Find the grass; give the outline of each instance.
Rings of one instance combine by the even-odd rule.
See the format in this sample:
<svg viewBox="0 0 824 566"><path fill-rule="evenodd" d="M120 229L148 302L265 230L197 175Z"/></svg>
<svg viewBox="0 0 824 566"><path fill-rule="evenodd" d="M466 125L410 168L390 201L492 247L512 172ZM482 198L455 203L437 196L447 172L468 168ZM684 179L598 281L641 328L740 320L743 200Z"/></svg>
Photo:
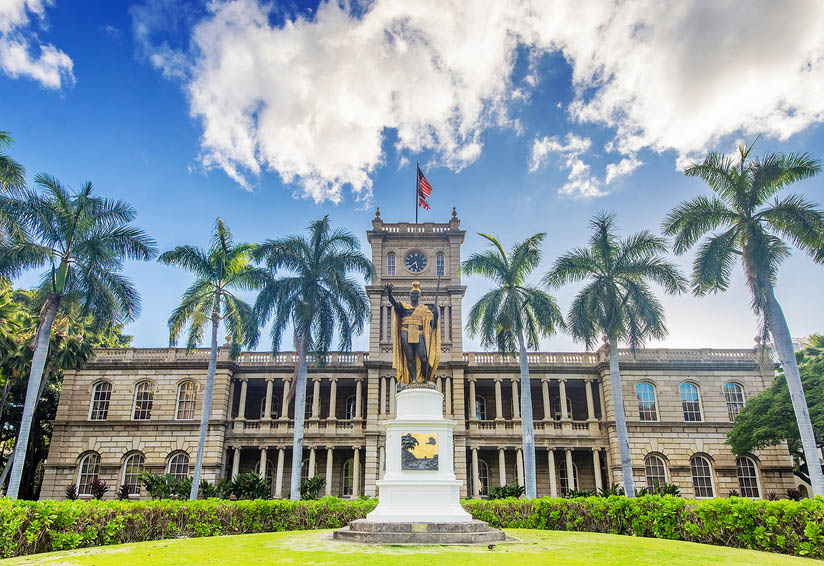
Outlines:
<svg viewBox="0 0 824 566"><path fill-rule="evenodd" d="M480 566L506 564L527 566L557 563L567 566L588 565L694 566L699 565L750 566L805 565L822 564L814 560L748 550L736 549L685 542L604 534L513 529L506 532L519 541L499 544L491 551L485 546L368 546L332 541L330 531L299 531L205 538L166 540L51 553L1 560L0 565L107 566L134 564L139 566L220 565L242 566L267 564L334 566L387 566L399 564L406 566L431 566L439 564L454 566Z"/></svg>

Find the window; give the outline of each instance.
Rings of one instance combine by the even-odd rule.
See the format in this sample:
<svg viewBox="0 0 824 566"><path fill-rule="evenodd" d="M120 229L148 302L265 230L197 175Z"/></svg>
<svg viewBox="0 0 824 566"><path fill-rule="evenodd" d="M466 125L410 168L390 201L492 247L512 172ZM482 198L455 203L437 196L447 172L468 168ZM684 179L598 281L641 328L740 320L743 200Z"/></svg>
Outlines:
<svg viewBox="0 0 824 566"><path fill-rule="evenodd" d="M389 253L387 256L387 265L386 274L394 276L396 273L396 257L394 253Z"/></svg>
<svg viewBox="0 0 824 566"><path fill-rule="evenodd" d="M714 496L714 492L713 485L711 467L709 461L703 456L695 455L690 460L695 498L710 498Z"/></svg>
<svg viewBox="0 0 824 566"><path fill-rule="evenodd" d="M656 455L650 454L645 459L645 469L647 488L653 491L657 491L667 483L666 472L666 467L662 458Z"/></svg>
<svg viewBox="0 0 824 566"><path fill-rule="evenodd" d="M155 385L147 381L139 383L136 387L132 420L146 420L150 419L153 402L153 397L155 389Z"/></svg>
<svg viewBox="0 0 824 566"><path fill-rule="evenodd" d="M304 459L302 463L301 470L301 481L306 481L309 477L309 461L308 459Z"/></svg>
<svg viewBox="0 0 824 566"><path fill-rule="evenodd" d="M141 486L141 476L143 473L145 460L143 455L139 453L133 453L127 457L124 463L122 478L122 482L127 488L129 495L139 495Z"/></svg>
<svg viewBox="0 0 824 566"><path fill-rule="evenodd" d="M357 401L356 396L352 395L347 398L346 401L345 417L347 420L351 420L355 419L356 415L356 403Z"/></svg>
<svg viewBox="0 0 824 566"><path fill-rule="evenodd" d="M559 480L562 495L568 493L569 489L566 461L562 460L559 465ZM577 489L579 485L579 478L577 465L573 463L573 478L574 488Z"/></svg>
<svg viewBox="0 0 824 566"><path fill-rule="evenodd" d="M679 388L682 402L682 406L685 422L698 422L702 420L698 387L692 383L687 382L681 384Z"/></svg>
<svg viewBox="0 0 824 566"><path fill-rule="evenodd" d="M445 275L445 257L443 253L438 253L436 256L436 275L443 276Z"/></svg>
<svg viewBox="0 0 824 566"><path fill-rule="evenodd" d="M487 420L486 403L485 398L476 395L475 402L475 414L477 420Z"/></svg>
<svg viewBox="0 0 824 566"><path fill-rule="evenodd" d="M753 460L748 457L741 457L736 459L736 464L741 496L751 498L759 498L760 496L756 466Z"/></svg>
<svg viewBox="0 0 824 566"><path fill-rule="evenodd" d="M489 482L489 469L487 463L483 460L479 459L478 464L479 495L483 497L488 496ZM472 492L474 494L474 487Z"/></svg>
<svg viewBox="0 0 824 566"><path fill-rule="evenodd" d="M112 391L112 384L106 381L102 381L95 384L93 388L89 417L90 420L106 420Z"/></svg>
<svg viewBox="0 0 824 566"><path fill-rule="evenodd" d="M191 420L195 418L195 406L197 394L197 384L193 381L183 381L178 387L176 414L176 420Z"/></svg>
<svg viewBox="0 0 824 566"><path fill-rule="evenodd" d="M273 488L274 482L274 476L275 466L273 460L267 458L266 470L265 475L265 479L266 483L270 490L270 493Z"/></svg>
<svg viewBox="0 0 824 566"><path fill-rule="evenodd" d="M553 403L553 408L554 416L555 420L560 420L562 417L561 404L560 397L556 397ZM566 401L567 407L567 413L569 418L573 418L573 406L572 399L568 396Z"/></svg>
<svg viewBox="0 0 824 566"><path fill-rule="evenodd" d="M305 420L310 419L312 415L313 395L308 395L305 400L305 407L304 416Z"/></svg>
<svg viewBox="0 0 824 566"><path fill-rule="evenodd" d="M730 421L734 421L739 412L743 409L745 401L743 387L737 383L731 382L724 385L723 387Z"/></svg>
<svg viewBox="0 0 824 566"><path fill-rule="evenodd" d="M273 396L272 399L270 413L270 418L274 419L278 419L278 407L280 406L280 402L279 398ZM259 410L260 418L263 419L265 415L266 397L265 396L260 399L260 412Z"/></svg>
<svg viewBox="0 0 824 566"><path fill-rule="evenodd" d="M178 452L173 454L169 460L167 468L167 473L172 474L177 479L181 480L188 477L189 469L189 455L183 452Z"/></svg>
<svg viewBox="0 0 824 566"><path fill-rule="evenodd" d="M638 404L639 416L641 421L657 421L658 419L655 395L655 389L653 385L647 382L641 382L636 385L636 392Z"/></svg>
<svg viewBox="0 0 824 566"><path fill-rule="evenodd" d="M341 497L351 497L353 493L353 470L354 460L349 458L343 465L341 476Z"/></svg>
<svg viewBox="0 0 824 566"><path fill-rule="evenodd" d="M98 478L100 458L97 453L87 453L81 460L78 469L78 473L77 486L79 495L91 495L91 483Z"/></svg>

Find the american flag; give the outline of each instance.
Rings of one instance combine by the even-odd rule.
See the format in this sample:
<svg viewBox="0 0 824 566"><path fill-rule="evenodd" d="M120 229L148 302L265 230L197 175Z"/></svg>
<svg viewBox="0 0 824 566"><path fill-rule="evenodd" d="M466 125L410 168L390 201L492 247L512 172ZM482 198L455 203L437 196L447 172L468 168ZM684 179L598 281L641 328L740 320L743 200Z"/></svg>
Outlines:
<svg viewBox="0 0 824 566"><path fill-rule="evenodd" d="M417 186L418 206L420 206L427 210L431 208L426 199L431 195L432 187L427 180L418 166L417 169Z"/></svg>

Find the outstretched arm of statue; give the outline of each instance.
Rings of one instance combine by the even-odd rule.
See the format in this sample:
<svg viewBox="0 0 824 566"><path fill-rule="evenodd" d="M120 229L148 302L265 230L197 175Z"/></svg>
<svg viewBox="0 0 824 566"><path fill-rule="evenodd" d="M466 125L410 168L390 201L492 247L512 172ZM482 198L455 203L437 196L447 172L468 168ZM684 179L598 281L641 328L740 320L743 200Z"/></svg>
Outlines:
<svg viewBox="0 0 824 566"><path fill-rule="evenodd" d="M394 298L393 293L393 284L386 284L385 289L388 295L388 299L393 308L397 311L399 315L402 315L403 308L401 304Z"/></svg>

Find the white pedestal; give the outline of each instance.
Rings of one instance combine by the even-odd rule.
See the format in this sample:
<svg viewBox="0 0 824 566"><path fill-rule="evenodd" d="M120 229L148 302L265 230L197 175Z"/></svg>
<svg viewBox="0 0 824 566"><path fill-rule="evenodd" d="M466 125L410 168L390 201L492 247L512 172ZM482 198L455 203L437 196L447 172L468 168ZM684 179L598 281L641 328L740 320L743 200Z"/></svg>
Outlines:
<svg viewBox="0 0 824 566"><path fill-rule="evenodd" d="M431 523L451 523L471 521L471 516L459 504L461 482L455 478L453 432L456 422L443 419L443 395L434 389L408 388L396 395L396 419L384 423L386 431L386 469L383 480L376 481L379 491L379 503L375 510L367 515L367 520L375 522ZM401 437L407 433L438 436L438 470L403 470Z"/></svg>

